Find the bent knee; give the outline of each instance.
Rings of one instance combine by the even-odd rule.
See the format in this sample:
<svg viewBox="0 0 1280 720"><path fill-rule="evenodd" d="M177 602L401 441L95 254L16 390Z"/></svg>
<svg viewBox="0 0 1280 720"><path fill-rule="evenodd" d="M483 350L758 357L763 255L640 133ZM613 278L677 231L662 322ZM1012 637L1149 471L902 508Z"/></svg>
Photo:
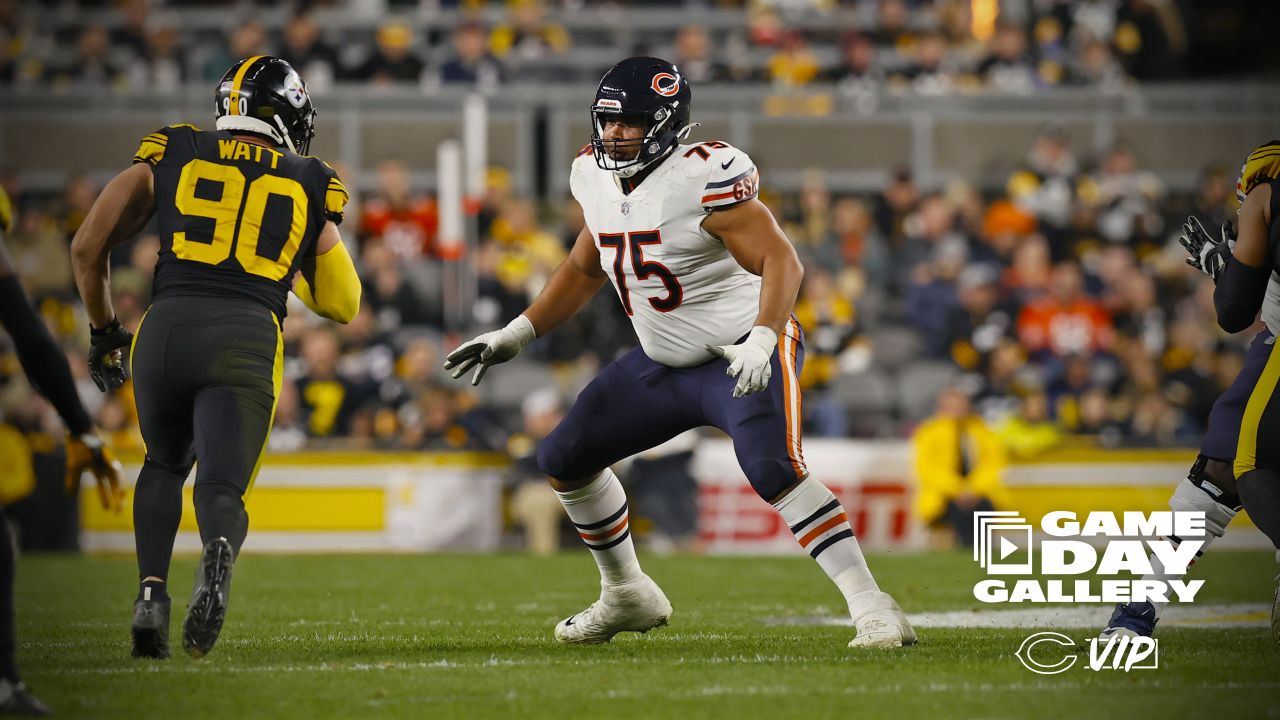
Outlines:
<svg viewBox="0 0 1280 720"><path fill-rule="evenodd" d="M790 463L773 458L762 458L751 462L743 468L749 482L758 495L767 501L773 502L801 480Z"/></svg>

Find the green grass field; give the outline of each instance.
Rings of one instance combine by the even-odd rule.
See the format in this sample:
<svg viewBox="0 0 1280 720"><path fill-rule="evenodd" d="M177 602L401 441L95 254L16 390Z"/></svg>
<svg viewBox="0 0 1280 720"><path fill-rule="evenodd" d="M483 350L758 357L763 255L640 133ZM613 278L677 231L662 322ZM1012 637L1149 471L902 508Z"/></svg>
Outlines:
<svg viewBox="0 0 1280 720"><path fill-rule="evenodd" d="M62 717L109 718L657 718L787 718L878 717L909 718L1280 717L1280 654L1267 629L1162 628L1159 670L1097 673L1080 666L1054 677L1031 674L1012 656L1029 628L922 628L918 646L894 651L854 651L845 647L853 629L782 621L844 614L843 602L808 558L645 558L646 570L662 584L676 607L671 626L642 636L626 635L603 647L563 647L552 640L552 623L587 604L598 592L595 568L584 550L544 560L521 556L267 556L246 554L237 568L230 617L215 652L200 662L181 654L178 632L194 558L175 561L174 645L177 655L169 661L136 661L129 658L128 621L135 588L132 558L39 556L22 558L18 569L19 655L29 686ZM979 573L967 553L873 556L869 559L879 579L910 613L979 608L969 592ZM1217 552L1196 567L1192 575L1208 579L1198 602L1266 602L1274 590L1272 554ZM1083 641L1089 630L1064 630Z"/></svg>

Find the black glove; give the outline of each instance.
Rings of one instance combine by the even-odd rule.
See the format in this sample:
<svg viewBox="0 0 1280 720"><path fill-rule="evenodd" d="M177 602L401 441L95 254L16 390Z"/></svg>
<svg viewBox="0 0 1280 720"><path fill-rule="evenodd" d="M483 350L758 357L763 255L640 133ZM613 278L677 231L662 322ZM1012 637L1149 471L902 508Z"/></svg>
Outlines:
<svg viewBox="0 0 1280 720"><path fill-rule="evenodd" d="M88 361L90 375L100 391L105 392L109 389L117 389L124 385L126 374L122 349L130 346L134 336L124 328L117 319L113 319L110 325L102 329L91 328L91 344Z"/></svg>
<svg viewBox="0 0 1280 720"><path fill-rule="evenodd" d="M1232 252L1235 241L1233 230L1229 220L1222 225L1219 239L1215 238L1205 230L1197 217L1191 215L1183 225L1179 241L1190 255L1186 260L1187 264L1206 274L1216 281L1226 264L1233 257Z"/></svg>

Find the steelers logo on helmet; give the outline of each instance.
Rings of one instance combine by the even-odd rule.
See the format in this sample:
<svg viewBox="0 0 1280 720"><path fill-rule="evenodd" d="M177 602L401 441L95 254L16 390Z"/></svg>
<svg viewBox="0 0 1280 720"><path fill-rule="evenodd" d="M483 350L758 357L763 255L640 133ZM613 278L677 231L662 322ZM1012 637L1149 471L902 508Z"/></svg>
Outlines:
<svg viewBox="0 0 1280 720"><path fill-rule="evenodd" d="M691 90L687 81L672 63L656 57L633 57L621 61L606 73L598 86L591 110L593 152L598 166L622 177L630 177L668 156L693 127L690 123ZM622 115L643 121L644 137L623 141L616 139L604 140L605 128L609 119ZM625 157L619 152L623 142L639 149L634 155Z"/></svg>
<svg viewBox="0 0 1280 720"><path fill-rule="evenodd" d="M272 56L253 56L237 62L224 74L215 91L215 125L218 130L259 135L302 155L306 154L314 134L315 109L301 77L287 61Z"/></svg>
<svg viewBox="0 0 1280 720"><path fill-rule="evenodd" d="M285 96L292 106L296 108L302 108L307 99L307 92L304 84L296 71L291 70L286 76L283 85Z"/></svg>

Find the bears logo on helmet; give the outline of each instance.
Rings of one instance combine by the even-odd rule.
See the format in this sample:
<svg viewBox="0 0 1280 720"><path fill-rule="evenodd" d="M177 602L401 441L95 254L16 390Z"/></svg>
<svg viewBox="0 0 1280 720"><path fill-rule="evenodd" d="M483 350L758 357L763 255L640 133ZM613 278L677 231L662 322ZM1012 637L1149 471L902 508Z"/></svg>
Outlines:
<svg viewBox="0 0 1280 720"><path fill-rule="evenodd" d="M598 167L628 178L667 156L691 130L690 115L692 93L687 81L672 63L655 57L633 57L621 61L607 72L601 80L591 107L592 131L592 147ZM646 133L642 139L625 141L637 149L633 157L615 158L609 150L615 153L624 146L623 141L603 139L608 118L617 116L643 118Z"/></svg>
<svg viewBox="0 0 1280 720"><path fill-rule="evenodd" d="M655 75L651 82L651 88L660 95L666 97L670 97L675 95L679 92L680 86L680 81L678 77L670 73L662 72Z"/></svg>

